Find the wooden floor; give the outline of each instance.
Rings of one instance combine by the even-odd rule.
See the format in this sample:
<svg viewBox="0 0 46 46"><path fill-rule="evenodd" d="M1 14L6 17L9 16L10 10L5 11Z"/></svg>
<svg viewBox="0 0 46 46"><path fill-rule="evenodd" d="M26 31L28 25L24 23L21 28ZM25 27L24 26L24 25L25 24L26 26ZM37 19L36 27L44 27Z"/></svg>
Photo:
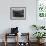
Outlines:
<svg viewBox="0 0 46 46"><path fill-rule="evenodd" d="M9 44L8 42L8 46L15 46L15 41L14 43L10 42ZM32 45L29 46L37 46L37 43L31 42L33 43L29 43ZM4 46L4 45L3 41L2 44L0 41L0 46ZM41 46L46 46L46 44L45 42L44 45Z"/></svg>

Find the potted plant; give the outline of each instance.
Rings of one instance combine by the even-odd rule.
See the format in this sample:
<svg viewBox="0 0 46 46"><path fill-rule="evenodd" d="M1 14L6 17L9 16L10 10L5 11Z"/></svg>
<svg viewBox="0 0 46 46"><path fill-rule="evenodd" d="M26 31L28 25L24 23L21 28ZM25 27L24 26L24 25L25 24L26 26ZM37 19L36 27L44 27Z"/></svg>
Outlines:
<svg viewBox="0 0 46 46"><path fill-rule="evenodd" d="M43 36L46 36L46 33L44 32L35 32L33 35L36 37L38 42L41 43L40 41L42 38L46 38Z"/></svg>

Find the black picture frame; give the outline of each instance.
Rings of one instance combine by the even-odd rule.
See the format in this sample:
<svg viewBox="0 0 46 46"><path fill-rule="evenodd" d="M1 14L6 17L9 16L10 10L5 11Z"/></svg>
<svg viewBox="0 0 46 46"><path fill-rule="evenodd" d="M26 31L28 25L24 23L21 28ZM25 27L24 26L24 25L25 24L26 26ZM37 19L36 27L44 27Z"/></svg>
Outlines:
<svg viewBox="0 0 46 46"><path fill-rule="evenodd" d="M25 20L26 18L26 7L11 7L10 10L10 19L13 20Z"/></svg>

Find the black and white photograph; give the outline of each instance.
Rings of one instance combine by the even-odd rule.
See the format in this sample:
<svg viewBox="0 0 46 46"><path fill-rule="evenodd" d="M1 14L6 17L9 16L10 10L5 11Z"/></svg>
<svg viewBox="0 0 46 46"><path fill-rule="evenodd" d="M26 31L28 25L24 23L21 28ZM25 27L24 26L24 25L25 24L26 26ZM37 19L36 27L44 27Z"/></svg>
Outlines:
<svg viewBox="0 0 46 46"><path fill-rule="evenodd" d="M26 8L24 7L11 7L10 10L10 19L13 20L25 20L26 18Z"/></svg>

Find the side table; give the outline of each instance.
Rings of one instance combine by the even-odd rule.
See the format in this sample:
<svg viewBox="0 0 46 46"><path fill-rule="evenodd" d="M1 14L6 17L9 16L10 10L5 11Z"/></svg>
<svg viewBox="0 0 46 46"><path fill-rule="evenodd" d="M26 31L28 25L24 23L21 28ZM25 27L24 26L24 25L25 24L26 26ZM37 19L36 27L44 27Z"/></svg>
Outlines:
<svg viewBox="0 0 46 46"><path fill-rule="evenodd" d="M8 35L10 39L10 36L16 36L16 40L15 38L16 42L16 45L14 46L18 46L18 33L13 34L7 33L5 35L5 46L7 46L8 42L7 41L8 36L7 38Z"/></svg>

